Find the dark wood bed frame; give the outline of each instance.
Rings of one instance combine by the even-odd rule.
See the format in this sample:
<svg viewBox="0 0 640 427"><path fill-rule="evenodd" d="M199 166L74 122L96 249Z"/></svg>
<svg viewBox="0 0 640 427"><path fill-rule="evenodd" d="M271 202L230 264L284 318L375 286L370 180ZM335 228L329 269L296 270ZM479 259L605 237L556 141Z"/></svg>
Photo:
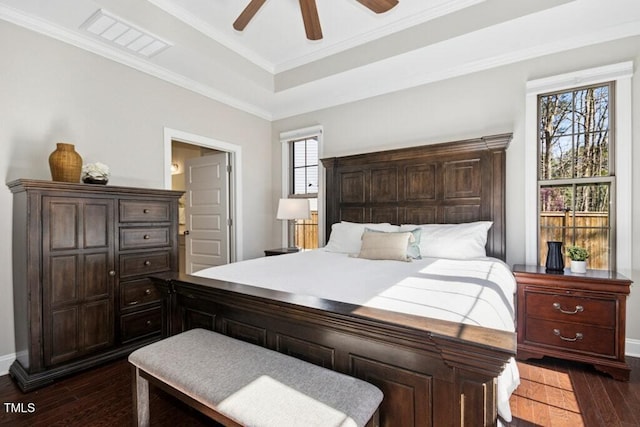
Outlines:
<svg viewBox="0 0 640 427"><path fill-rule="evenodd" d="M381 426L470 426L495 425L498 418L496 400L496 379L516 350L516 334L434 319L403 314L187 275L165 274L156 276L154 280L163 293L166 316L163 332L168 335L196 327L203 327L366 380L378 386L385 395L380 411ZM505 152L512 135L507 134L468 140L322 160L326 170L327 230L337 221L409 223L454 223L484 220L494 221L487 244L488 254L505 259L505 205L504 200Z"/></svg>

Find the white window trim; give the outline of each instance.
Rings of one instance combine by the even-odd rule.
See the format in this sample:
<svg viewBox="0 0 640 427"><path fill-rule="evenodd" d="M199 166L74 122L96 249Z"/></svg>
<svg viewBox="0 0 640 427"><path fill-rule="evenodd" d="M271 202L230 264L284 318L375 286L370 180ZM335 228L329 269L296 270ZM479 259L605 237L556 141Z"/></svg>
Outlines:
<svg viewBox="0 0 640 427"><path fill-rule="evenodd" d="M307 138L317 137L318 143L318 156L319 160L318 169L318 242L319 247L324 245L325 231L324 221L325 215L325 170L320 160L323 155L323 127L319 125L280 133L280 137L282 154L282 182L281 197L284 198L288 197L291 183L289 157L289 142ZM283 221L282 228L282 243L284 247L288 246L288 229L287 224Z"/></svg>
<svg viewBox="0 0 640 427"><path fill-rule="evenodd" d="M631 81L633 73L633 62L629 61L550 77L527 82L526 89L525 122L525 145L524 150L525 164L525 263L535 265L538 261L538 226L537 159L537 119L537 98L539 94L567 90L577 87L615 81L615 137L616 213L616 270L630 278L632 268L632 152L632 90Z"/></svg>

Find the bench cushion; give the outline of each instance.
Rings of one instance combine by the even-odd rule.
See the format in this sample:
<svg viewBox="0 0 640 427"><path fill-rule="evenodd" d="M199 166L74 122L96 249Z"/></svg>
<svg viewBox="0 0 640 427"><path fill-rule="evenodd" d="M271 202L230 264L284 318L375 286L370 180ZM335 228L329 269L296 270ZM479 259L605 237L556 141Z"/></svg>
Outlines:
<svg viewBox="0 0 640 427"><path fill-rule="evenodd" d="M286 355L203 329L194 329L146 346L134 352L128 357L131 363L175 389L241 424L255 426L364 426L375 412L383 397L382 393L377 387L358 379L302 361Z"/></svg>

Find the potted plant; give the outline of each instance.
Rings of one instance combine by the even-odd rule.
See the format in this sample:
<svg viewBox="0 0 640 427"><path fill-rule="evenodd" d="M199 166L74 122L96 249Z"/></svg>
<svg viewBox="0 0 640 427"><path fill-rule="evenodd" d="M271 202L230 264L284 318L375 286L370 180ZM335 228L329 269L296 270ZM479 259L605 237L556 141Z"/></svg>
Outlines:
<svg viewBox="0 0 640 427"><path fill-rule="evenodd" d="M575 273L586 273L586 261L589 256L587 249L579 246L567 246L566 251L571 261L570 270Z"/></svg>

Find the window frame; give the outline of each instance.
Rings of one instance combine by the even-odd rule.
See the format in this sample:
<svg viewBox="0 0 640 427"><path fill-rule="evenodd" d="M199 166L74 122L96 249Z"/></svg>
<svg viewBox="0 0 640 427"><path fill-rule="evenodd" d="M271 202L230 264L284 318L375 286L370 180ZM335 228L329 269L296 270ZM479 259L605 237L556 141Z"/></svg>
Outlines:
<svg viewBox="0 0 640 427"><path fill-rule="evenodd" d="M616 184L615 161L616 140L615 125L616 121L615 100L615 79L606 82L586 85L561 90L537 94L537 109L538 113L537 122L538 126L537 143L537 185L536 189L538 197L537 207L538 211L538 255L542 252L541 232L542 228L540 221L542 210L540 202L540 196L542 188L549 187L570 186L573 190L572 208L575 207L575 198L577 186L585 185L608 184L611 196L608 214L609 230L607 242L610 248L608 255L608 261L609 269L615 270L616 266L616 199ZM607 128L609 143L608 151L609 175L603 176L597 175L585 177L576 177L573 169L575 165L575 153L572 159L572 177L542 179L541 172L542 144L540 126L541 103L540 97L570 93L573 99L576 92L599 87L608 87L607 99L608 105L608 121ZM580 227L576 226L575 217L571 226L567 228L573 238L569 241L564 241L565 245L574 245L575 234ZM572 139L576 137L575 131L571 130ZM538 259L538 265L542 265L543 260ZM575 209L570 210L575 214Z"/></svg>
<svg viewBox="0 0 640 427"><path fill-rule="evenodd" d="M324 191L325 171L321 161L323 154L323 130L322 126L311 126L313 127L304 128L280 133L282 168L282 177L281 198L317 198L318 218L318 247L324 246L325 227L324 224L325 195ZM301 195L297 195L293 194L292 170L291 166L292 160L292 152L291 143L301 140L312 138L316 138L318 145L318 192ZM289 241L288 237L289 233L289 229L288 224L284 223L282 225L281 237L283 246L287 246Z"/></svg>
<svg viewBox="0 0 640 427"><path fill-rule="evenodd" d="M525 259L527 264L538 265L539 217L539 137L538 114L538 96L550 93L573 90L583 87L613 82L614 93L610 94L610 110L615 111L610 129L615 133L616 139L612 158L614 181L612 185L612 194L611 229L616 233L612 240L616 246L612 251L615 255L615 270L627 275L631 273L632 224L631 217L632 207L631 203L632 187L631 183L632 109L632 99L631 80L633 73L633 63L629 61L620 63L563 74L546 78L528 81L526 87L524 153L525 165ZM625 230L624 234L618 231Z"/></svg>

